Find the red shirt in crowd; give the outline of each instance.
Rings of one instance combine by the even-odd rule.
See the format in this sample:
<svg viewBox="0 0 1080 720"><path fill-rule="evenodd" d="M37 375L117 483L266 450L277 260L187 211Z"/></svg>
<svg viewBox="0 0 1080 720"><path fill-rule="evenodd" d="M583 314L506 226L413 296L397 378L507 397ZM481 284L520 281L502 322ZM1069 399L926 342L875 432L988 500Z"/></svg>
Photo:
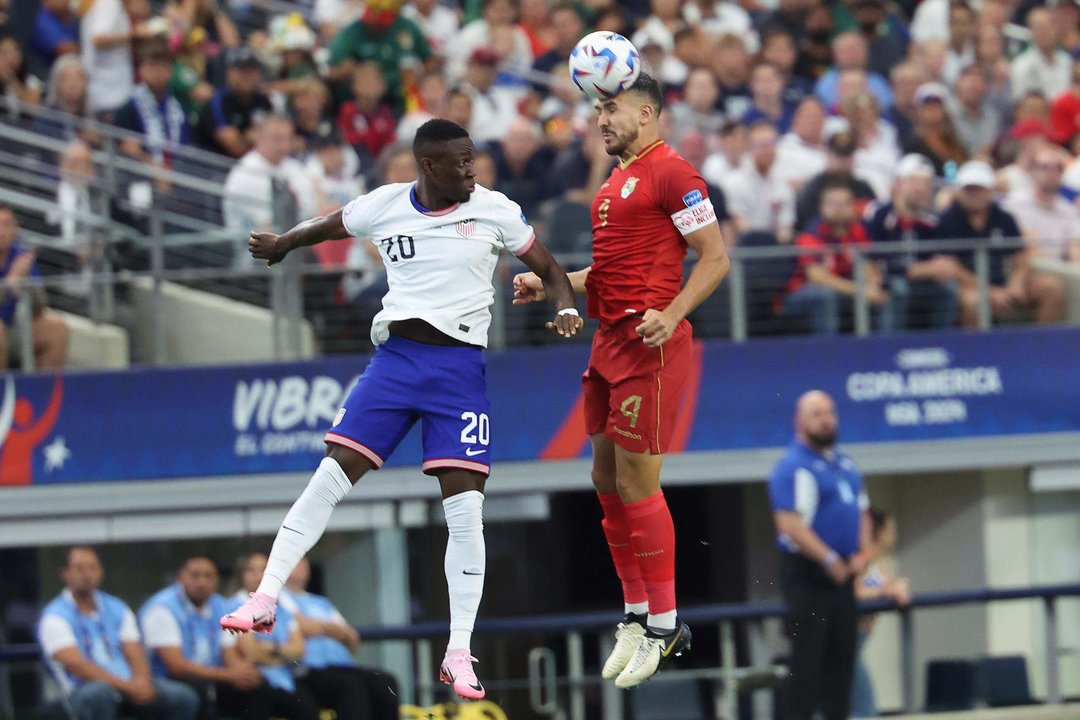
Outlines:
<svg viewBox="0 0 1080 720"><path fill-rule="evenodd" d="M366 148L372 158L377 158L382 149L396 141L396 122L388 105L380 103L372 113L366 113L357 107L356 102L350 101L343 104L338 116L337 123L346 142L353 146Z"/></svg>
<svg viewBox="0 0 1080 720"><path fill-rule="evenodd" d="M812 265L824 265L827 270L836 276L847 279L853 279L854 269L851 252L847 249L853 246L869 246L870 242L864 225L857 221L850 225L842 234L821 220L807 232L801 233L796 240L796 246L802 248L818 248L824 252L799 255L797 268L788 282L788 293L795 292L807 284L806 269Z"/></svg>

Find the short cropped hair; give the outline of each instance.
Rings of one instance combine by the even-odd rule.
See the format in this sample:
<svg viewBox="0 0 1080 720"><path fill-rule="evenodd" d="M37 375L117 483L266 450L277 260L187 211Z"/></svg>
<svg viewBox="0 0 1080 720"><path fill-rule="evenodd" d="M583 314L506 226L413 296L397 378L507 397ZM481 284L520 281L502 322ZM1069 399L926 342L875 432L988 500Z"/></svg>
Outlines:
<svg viewBox="0 0 1080 720"><path fill-rule="evenodd" d="M655 109L657 117L663 111L663 94L659 82L651 75L643 71L641 71L637 80L634 83L627 91L637 93L645 96Z"/></svg>
<svg viewBox="0 0 1080 720"><path fill-rule="evenodd" d="M424 153L429 152L433 145L442 144L450 141L469 137L467 130L456 123L445 119L437 118L428 121L419 127L413 140L413 152L416 158L420 159Z"/></svg>

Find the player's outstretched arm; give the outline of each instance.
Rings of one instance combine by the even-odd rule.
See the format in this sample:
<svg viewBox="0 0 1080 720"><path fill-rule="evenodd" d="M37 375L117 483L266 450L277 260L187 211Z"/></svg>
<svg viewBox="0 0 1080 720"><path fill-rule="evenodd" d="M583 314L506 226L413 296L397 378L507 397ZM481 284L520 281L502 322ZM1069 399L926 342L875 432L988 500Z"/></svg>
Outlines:
<svg viewBox="0 0 1080 720"><path fill-rule="evenodd" d="M525 304L542 300L546 297L542 279L535 272L527 272L516 275L513 280L514 292L513 304ZM582 295L586 294L586 280L591 269L591 265L583 269L566 273L575 294Z"/></svg>
<svg viewBox="0 0 1080 720"><path fill-rule="evenodd" d="M343 223L341 209L324 216L316 217L302 222L281 235L271 233L251 231L248 243L249 252L255 259L266 260L268 266L278 263L291 251L299 247L314 245L327 240L343 238L349 235Z"/></svg>
<svg viewBox="0 0 1080 720"><path fill-rule="evenodd" d="M574 289L565 271L541 242L535 241L528 251L518 257L533 271L535 277L542 283L539 292L540 297L548 297L556 312L553 321L547 323L547 327L555 331L560 335L568 337L575 335L584 324L575 307ZM517 295L517 278L515 278L515 298Z"/></svg>

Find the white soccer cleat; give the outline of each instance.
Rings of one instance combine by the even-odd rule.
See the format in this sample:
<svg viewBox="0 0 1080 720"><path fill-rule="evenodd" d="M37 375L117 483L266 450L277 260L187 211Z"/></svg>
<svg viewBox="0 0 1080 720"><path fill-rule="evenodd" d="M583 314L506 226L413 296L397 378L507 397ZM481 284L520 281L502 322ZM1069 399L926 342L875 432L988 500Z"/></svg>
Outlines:
<svg viewBox="0 0 1080 720"><path fill-rule="evenodd" d="M617 677L631 660L645 635L645 616L628 613L617 626L615 634L615 645L608 657L602 669L602 677L606 680L611 680Z"/></svg>
<svg viewBox="0 0 1080 720"><path fill-rule="evenodd" d="M668 635L660 635L650 630L646 631L633 657L615 680L616 687L623 689L631 688L652 677L670 657L681 656L683 652L690 649L691 635L689 627L684 623L679 623L678 627Z"/></svg>

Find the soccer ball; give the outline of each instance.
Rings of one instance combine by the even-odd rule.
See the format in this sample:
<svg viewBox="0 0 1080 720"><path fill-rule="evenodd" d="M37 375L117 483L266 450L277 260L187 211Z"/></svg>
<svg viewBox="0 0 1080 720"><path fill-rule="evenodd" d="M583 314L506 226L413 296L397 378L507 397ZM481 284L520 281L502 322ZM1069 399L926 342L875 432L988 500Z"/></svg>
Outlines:
<svg viewBox="0 0 1080 720"><path fill-rule="evenodd" d="M585 36L576 45L569 58L569 68L571 77L576 86L588 97L599 100L603 100L616 96L630 87L637 79L641 70L641 63L637 49L628 39L614 32L597 31Z"/></svg>

